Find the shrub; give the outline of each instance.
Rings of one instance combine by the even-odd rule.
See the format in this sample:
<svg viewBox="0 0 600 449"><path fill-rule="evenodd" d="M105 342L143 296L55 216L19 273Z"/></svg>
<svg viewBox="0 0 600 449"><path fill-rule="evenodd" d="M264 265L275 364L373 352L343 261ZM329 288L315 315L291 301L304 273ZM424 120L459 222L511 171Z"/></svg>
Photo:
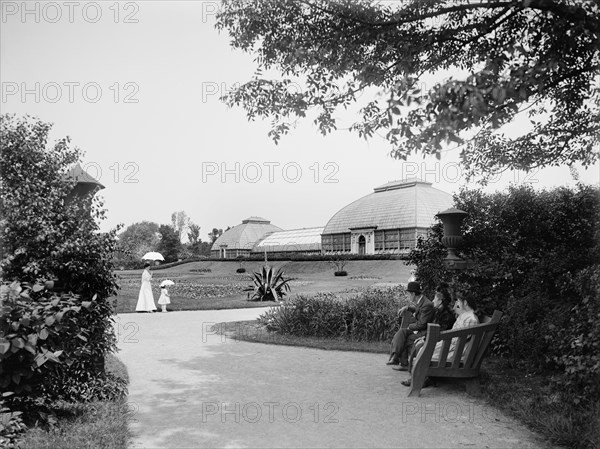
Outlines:
<svg viewBox="0 0 600 449"><path fill-rule="evenodd" d="M0 447L8 449L17 449L19 446L18 441L22 434L25 432L27 428L23 422L22 417L22 412L14 412L4 405L4 401L0 400Z"/></svg>
<svg viewBox="0 0 600 449"><path fill-rule="evenodd" d="M2 293L3 305L0 325L4 332L0 340L0 386L9 406L14 410L26 411L28 419L34 419L48 412L52 402L61 399L72 401L84 401L110 394L111 379L102 373L97 373L94 368L98 358L104 356L98 350L93 339L98 314L102 304L95 301L84 301L77 295L51 293L39 286L20 285L14 281L9 287L3 286ZM110 341L103 344L112 348L115 342Z"/></svg>
<svg viewBox="0 0 600 449"><path fill-rule="evenodd" d="M334 276L347 276L347 271L343 270L341 271L336 271L334 272Z"/></svg>
<svg viewBox="0 0 600 449"><path fill-rule="evenodd" d="M455 206L469 214L464 223L464 242L460 253L476 262L472 268L457 275L455 281L465 287L477 297L480 311L489 315L495 308L504 311L502 322L492 343L492 351L510 357L513 363L524 364L535 370L561 370L567 385L598 395L597 389L590 386L593 379L597 379L598 360L590 356L596 347L598 331L589 320L589 316L598 317L596 302L592 287L583 287L596 278L592 267L600 260L600 193L598 188L579 184L575 189L562 187L551 190L536 191L527 186L509 188L507 192L485 194L479 190L462 190L455 198ZM418 239L417 248L409 254L409 262L417 266L416 277L425 287L431 289L439 280L451 278L441 263L446 253L441 241L442 233L441 224L431 227L426 239ZM580 395L571 395L576 401Z"/></svg>
<svg viewBox="0 0 600 449"><path fill-rule="evenodd" d="M236 273L245 273L246 271L246 269L242 267L236 269Z"/></svg>
<svg viewBox="0 0 600 449"><path fill-rule="evenodd" d="M600 264L580 272L576 280L577 292L580 296L581 302L573 306L565 316L568 317L566 325L560 327L551 322L549 326L549 334L546 338L550 346L554 346L551 357L553 361L563 370L564 375L557 379L558 385L576 404L592 402L600 397L600 296Z"/></svg>
<svg viewBox="0 0 600 449"><path fill-rule="evenodd" d="M391 339L398 327L398 309L407 303L404 290L400 287L392 288L371 288L355 297L344 299L333 293L319 293L313 296L298 295L282 304L279 308L269 310L259 317L259 322L265 326L267 330L279 333L300 336L331 337L341 337L349 339L364 341L385 341Z"/></svg>
<svg viewBox="0 0 600 449"><path fill-rule="evenodd" d="M51 125L29 119L17 119L9 115L1 115L0 120L0 207L3 215L0 225L0 245L3 249L0 270L5 285L2 292L2 316L0 320L3 338L0 343L2 362L0 374L1 389L8 407L18 407L29 412L43 411L56 396L61 387L59 380L79 377L84 371L89 379L98 377L97 367L107 353L116 349L112 319L113 308L109 298L116 294L117 286L112 263L118 229L105 233L99 232L99 222L105 215L101 201L94 197L94 192L76 193L74 180L66 177L70 167L79 161L81 151L69 147L69 138L60 140L52 146L46 145ZM46 281L55 281L63 293L51 292L42 288Z"/></svg>

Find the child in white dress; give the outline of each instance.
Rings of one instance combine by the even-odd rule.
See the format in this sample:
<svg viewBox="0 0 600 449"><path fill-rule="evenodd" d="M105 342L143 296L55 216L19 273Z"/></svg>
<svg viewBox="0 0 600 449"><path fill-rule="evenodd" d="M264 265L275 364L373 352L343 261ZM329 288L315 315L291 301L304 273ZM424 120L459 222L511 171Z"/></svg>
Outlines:
<svg viewBox="0 0 600 449"><path fill-rule="evenodd" d="M167 312L167 304L170 304L170 296L166 285L163 285L159 288L161 288L161 294L158 301L158 303L160 306L161 304L162 312Z"/></svg>

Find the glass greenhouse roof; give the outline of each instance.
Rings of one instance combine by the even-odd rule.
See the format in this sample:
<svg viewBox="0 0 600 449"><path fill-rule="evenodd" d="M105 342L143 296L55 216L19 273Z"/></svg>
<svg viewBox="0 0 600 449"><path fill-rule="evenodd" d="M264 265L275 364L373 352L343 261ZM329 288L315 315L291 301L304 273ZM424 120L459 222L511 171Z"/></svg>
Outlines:
<svg viewBox="0 0 600 449"><path fill-rule="evenodd" d="M351 203L340 210L331 218L323 230L323 234L347 233L352 228L373 227L380 230L387 229L428 228L435 220L435 214L454 205L452 195L432 187L431 183L416 179L409 179L400 181L394 181L375 188L374 192Z"/></svg>
<svg viewBox="0 0 600 449"><path fill-rule="evenodd" d="M255 245L252 251L261 252L265 251L269 252L300 251L321 250L321 234L324 228L322 227L316 227L314 228L307 228L275 232L267 236Z"/></svg>

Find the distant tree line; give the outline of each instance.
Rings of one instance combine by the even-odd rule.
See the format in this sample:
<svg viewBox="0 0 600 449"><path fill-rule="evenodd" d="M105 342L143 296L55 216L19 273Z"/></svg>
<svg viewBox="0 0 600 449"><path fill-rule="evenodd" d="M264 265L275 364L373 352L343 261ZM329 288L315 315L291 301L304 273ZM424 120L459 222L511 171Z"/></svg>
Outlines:
<svg viewBox="0 0 600 449"><path fill-rule="evenodd" d="M142 256L146 253L152 251L160 252L168 263L203 256L208 257L213 243L224 233L223 229L214 228L207 235L209 240L203 241L200 237L201 227L190 219L184 211L172 212L171 219L171 224L160 224L148 221L143 221L131 224L118 236L117 250L114 257L115 268L137 268L142 266Z"/></svg>

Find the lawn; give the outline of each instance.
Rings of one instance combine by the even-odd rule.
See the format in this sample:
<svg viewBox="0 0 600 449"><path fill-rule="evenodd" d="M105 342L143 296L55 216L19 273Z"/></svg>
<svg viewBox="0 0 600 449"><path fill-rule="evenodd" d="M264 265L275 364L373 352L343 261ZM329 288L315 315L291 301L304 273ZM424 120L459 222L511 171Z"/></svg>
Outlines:
<svg viewBox="0 0 600 449"><path fill-rule="evenodd" d="M252 284L248 274L261 268L264 262L248 262L244 264L247 274L237 274L236 269L240 267L238 262L205 261L207 262L192 262L165 269L152 270L153 277L152 284L155 302L160 295L159 283L168 278L176 283L169 288L172 304L167 308L172 311L185 310L211 310L256 307L265 307L264 303L247 300L248 292L244 290ZM348 273L347 277L337 277L333 275L334 267L325 261L280 262L269 263L274 267L282 267L287 277L291 277L291 294L312 294L320 292L353 293L378 283L406 283L410 275L411 267L406 265L402 260L371 260L367 261L350 261L345 268ZM115 298L117 313L127 313L135 311L141 280L142 270L116 271L120 288Z"/></svg>

